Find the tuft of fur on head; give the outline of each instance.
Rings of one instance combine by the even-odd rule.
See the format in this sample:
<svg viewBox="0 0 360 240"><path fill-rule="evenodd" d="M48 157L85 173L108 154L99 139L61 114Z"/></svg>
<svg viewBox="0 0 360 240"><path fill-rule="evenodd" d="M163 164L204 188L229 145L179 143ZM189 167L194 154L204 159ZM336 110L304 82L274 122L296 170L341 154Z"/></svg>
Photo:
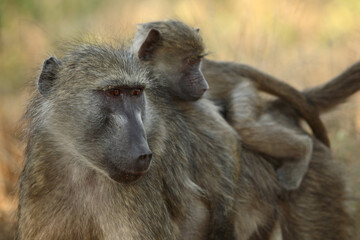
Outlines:
<svg viewBox="0 0 360 240"><path fill-rule="evenodd" d="M138 52L148 33L151 29L155 29L160 32L162 41L160 41L163 48L169 48L174 49L181 51L190 51L198 54L199 55L205 55L205 50L203 40L200 34L198 29L193 28L180 21L174 20L167 20L163 21L160 21L138 24L133 43L132 48L133 52Z"/></svg>
<svg viewBox="0 0 360 240"><path fill-rule="evenodd" d="M134 54L123 45L117 46L111 42L103 42L96 39L87 37L86 39L70 42L62 49L64 53L60 58L66 70L73 69L77 71L83 72L93 77L104 78L108 75L108 71L117 72L119 76L128 76L133 75L132 78L122 78L123 83L130 86L134 84L137 85L139 84L148 85L150 81L147 81L147 69L139 65L134 59ZM136 79L134 79L134 74L136 75ZM96 62L96 66L92 65ZM106 71L106 75L102 73ZM105 71L99 71L99 69L103 70Z"/></svg>

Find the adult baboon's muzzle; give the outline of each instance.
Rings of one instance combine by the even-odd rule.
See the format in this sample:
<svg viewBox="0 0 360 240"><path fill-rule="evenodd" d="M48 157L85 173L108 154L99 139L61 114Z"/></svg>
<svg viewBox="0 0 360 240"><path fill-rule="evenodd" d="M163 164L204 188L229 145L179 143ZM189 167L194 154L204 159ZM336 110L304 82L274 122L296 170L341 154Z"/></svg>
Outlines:
<svg viewBox="0 0 360 240"><path fill-rule="evenodd" d="M114 157L109 159L112 166L109 172L109 176L114 180L118 182L124 183L128 183L133 182L137 180L146 173L147 173L150 168L152 156L152 153L148 145L145 130L142 122L140 116L132 115L129 114L128 121L123 125L123 129L124 129L121 141L119 142L119 146L118 151L115 152Z"/></svg>
<svg viewBox="0 0 360 240"><path fill-rule="evenodd" d="M127 163L128 167L125 171L125 169L121 169L115 166L114 167L110 172L109 176L114 180L120 183L129 183L134 182L149 171L152 157L152 153L149 149L143 154L141 154L136 157L128 164Z"/></svg>
<svg viewBox="0 0 360 240"><path fill-rule="evenodd" d="M136 171L141 172L147 171L149 168L151 161L152 158L152 154L150 150L148 150L148 152L139 156L136 161L135 165L136 167Z"/></svg>

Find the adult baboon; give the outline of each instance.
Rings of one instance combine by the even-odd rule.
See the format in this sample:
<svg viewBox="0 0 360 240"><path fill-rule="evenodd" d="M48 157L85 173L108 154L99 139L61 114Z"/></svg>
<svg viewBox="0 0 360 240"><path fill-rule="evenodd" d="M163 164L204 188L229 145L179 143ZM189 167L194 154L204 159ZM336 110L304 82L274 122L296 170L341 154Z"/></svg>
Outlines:
<svg viewBox="0 0 360 240"><path fill-rule="evenodd" d="M278 178L282 186L289 190L298 188L308 167L312 152L312 139L307 135L284 127L268 114L263 114L262 109L264 105L254 86L255 85L260 89L288 100L308 121L316 136L326 144L328 144L326 131L313 107L309 105L304 97L296 90L290 86L268 75L244 65L237 65L224 68L222 63L204 60L204 71L206 79L209 79L211 84L215 81L213 69L225 71L239 71L254 77L248 81L244 81L232 85L216 83L206 96L212 100L219 100L218 95L226 99L226 119L242 138L245 145L253 149L283 161L277 171ZM187 75L188 69L193 68L199 68L201 60L205 54L201 38L197 29L193 29L178 21L165 21L142 24L138 27L133 43L133 50L139 53L139 58L150 65L154 72L165 72L171 76L169 83L174 96L184 101L193 101L199 99L208 87L200 77ZM228 96L223 94L231 88ZM185 80L191 78L191 85Z"/></svg>
<svg viewBox="0 0 360 240"><path fill-rule="evenodd" d="M235 223L238 239L259 239L268 239L273 234L282 234L285 239L349 239L348 228L350 224L349 218L343 206L344 187L339 173L331 161L326 160L331 158L329 150L315 139L311 167L303 184L298 190L288 192L280 189L274 176L273 167L258 154L245 147L242 156L241 174L239 179L236 203L236 216ZM191 101L199 98L204 91L203 85L199 84L199 78L194 78L192 84L182 84L188 78L184 73L184 69L199 68L201 53L197 48L197 31L188 27L181 22L173 21L143 24L138 30L132 48L138 54L140 61L150 66L153 76L165 76L160 80L168 80L164 84L168 85L169 91L173 94L177 101ZM296 134L305 136L307 134L295 123L284 115L284 121L288 121L289 129ZM267 76L259 72L254 72L259 76ZM286 139L292 135L281 136ZM184 92L184 88L189 90Z"/></svg>
<svg viewBox="0 0 360 240"><path fill-rule="evenodd" d="M161 173L158 152L149 172L151 154L147 142L143 122L145 115L145 98L141 91L148 85L145 68L140 68L132 59L131 55L123 51L104 46L85 44L67 52L61 60L51 57L45 61L38 82L38 89L28 107L25 118L28 122L28 139L26 151L26 163L20 179L18 239L176 239L176 227L167 211L166 204L162 199L162 179L157 175ZM151 141L154 145L162 144L161 139L155 139L161 142ZM126 184L137 180L136 184Z"/></svg>
<svg viewBox="0 0 360 240"><path fill-rule="evenodd" d="M52 57L45 61L38 82L38 88L25 115L28 122L28 140L26 154L26 162L20 181L18 239L206 239L210 237L233 238L233 205L235 180L239 171L239 145L237 134L216 111L216 107L206 99L195 102L190 106L186 104L173 105L173 97L161 83L156 81L149 83L145 68L140 68L129 53L106 46L84 43L71 49L60 59ZM209 220L219 224L209 237Z"/></svg>

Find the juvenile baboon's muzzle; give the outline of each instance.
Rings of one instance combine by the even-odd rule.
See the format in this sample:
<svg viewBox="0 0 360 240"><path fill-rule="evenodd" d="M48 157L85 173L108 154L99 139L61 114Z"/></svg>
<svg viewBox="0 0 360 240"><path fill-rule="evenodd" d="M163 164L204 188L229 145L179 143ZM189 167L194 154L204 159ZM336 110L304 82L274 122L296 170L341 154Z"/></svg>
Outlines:
<svg viewBox="0 0 360 240"><path fill-rule="evenodd" d="M201 98L205 92L209 89L209 85L204 77L200 71L197 75L189 77L190 81L186 83L182 83L182 90L184 95L183 100L190 101L195 101Z"/></svg>

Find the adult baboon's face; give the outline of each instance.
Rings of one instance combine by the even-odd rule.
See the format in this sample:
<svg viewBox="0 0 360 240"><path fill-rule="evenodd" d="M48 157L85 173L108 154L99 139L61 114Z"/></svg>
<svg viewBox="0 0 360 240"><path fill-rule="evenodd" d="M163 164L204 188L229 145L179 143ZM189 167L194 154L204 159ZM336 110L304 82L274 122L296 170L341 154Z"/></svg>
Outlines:
<svg viewBox="0 0 360 240"><path fill-rule="evenodd" d="M98 138L98 144L104 153L100 163L104 169L106 169L110 177L116 181L121 182L130 182L136 180L149 170L152 155L147 142L143 121L145 106L145 97L143 91L143 86L135 87L116 85L101 90L97 90L94 97L99 101L99 113L102 117L100 121L101 125L94 126L87 129L86 138Z"/></svg>
<svg viewBox="0 0 360 240"><path fill-rule="evenodd" d="M39 91L48 101L51 107L51 118L49 126L59 137L64 144L69 145L73 155L78 155L73 160L82 159L96 169L104 173L112 179L121 183L129 183L138 179L149 170L152 154L148 145L143 122L145 115L145 107L146 101L144 91L144 73L132 66L125 67L130 63L123 62L117 63L115 59L108 62L103 62L108 59L97 59L93 54L91 59L67 62L51 58L45 61L38 85ZM91 62L91 68L88 67Z"/></svg>

